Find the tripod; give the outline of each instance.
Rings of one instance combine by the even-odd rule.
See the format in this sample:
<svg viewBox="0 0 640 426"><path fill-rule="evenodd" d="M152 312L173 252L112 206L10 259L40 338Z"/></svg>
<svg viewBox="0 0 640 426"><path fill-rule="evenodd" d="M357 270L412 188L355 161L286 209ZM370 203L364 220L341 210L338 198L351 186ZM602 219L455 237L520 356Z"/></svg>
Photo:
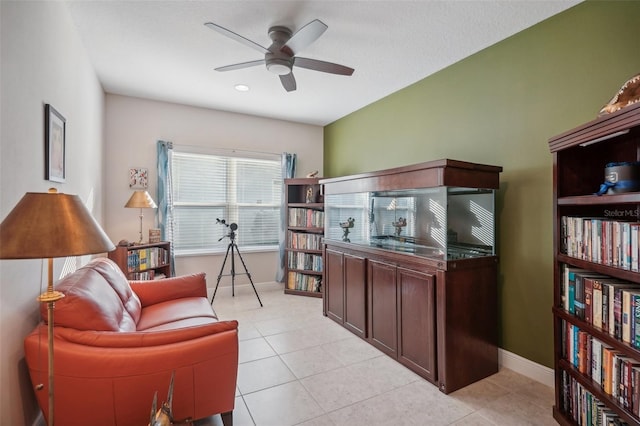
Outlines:
<svg viewBox="0 0 640 426"><path fill-rule="evenodd" d="M235 231L237 228L237 224L233 223L230 225L230 233L227 235L230 239L220 271L212 298L210 303L212 304L218 289L219 284L222 276L224 268L231 251L231 269L229 274L225 274L224 276L231 276L232 290L232 297L236 296L234 287L235 283L235 266L234 249L240 259L245 271L245 275L248 277L259 303L262 308L263 306L249 272L244 261L235 241ZM218 241L222 240L226 236L222 236ZM226 225L223 220L221 222Z"/></svg>

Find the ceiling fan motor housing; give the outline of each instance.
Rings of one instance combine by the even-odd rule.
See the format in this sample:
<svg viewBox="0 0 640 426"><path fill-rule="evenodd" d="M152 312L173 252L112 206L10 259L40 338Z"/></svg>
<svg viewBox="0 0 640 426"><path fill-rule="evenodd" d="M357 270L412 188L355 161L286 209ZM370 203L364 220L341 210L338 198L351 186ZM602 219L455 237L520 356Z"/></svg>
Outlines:
<svg viewBox="0 0 640 426"><path fill-rule="evenodd" d="M265 54L265 62L267 70L278 75L286 75L291 73L293 65L293 52L289 49L280 50L292 36L292 32L289 28L282 26L274 26L269 29L268 33L273 43L268 49L269 53Z"/></svg>

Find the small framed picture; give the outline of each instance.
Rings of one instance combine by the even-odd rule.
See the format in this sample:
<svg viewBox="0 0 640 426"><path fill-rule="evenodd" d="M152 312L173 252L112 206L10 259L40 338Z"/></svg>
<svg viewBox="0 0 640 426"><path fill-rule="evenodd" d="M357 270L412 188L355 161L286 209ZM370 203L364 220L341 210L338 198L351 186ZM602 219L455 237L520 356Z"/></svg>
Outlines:
<svg viewBox="0 0 640 426"><path fill-rule="evenodd" d="M129 174L129 187L133 189L146 189L148 185L148 168L131 168Z"/></svg>
<svg viewBox="0 0 640 426"><path fill-rule="evenodd" d="M149 231L149 243L157 243L161 242L161 230L157 228L150 228Z"/></svg>
<svg viewBox="0 0 640 426"><path fill-rule="evenodd" d="M45 179L50 181L59 182L65 182L66 170L65 172L66 136L66 120L51 104L45 104Z"/></svg>

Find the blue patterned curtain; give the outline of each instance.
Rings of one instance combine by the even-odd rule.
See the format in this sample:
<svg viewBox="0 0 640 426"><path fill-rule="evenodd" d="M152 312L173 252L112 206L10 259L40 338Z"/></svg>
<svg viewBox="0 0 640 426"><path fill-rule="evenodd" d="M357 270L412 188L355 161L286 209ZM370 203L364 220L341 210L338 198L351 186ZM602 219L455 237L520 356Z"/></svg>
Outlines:
<svg viewBox="0 0 640 426"><path fill-rule="evenodd" d="M285 187L283 181L283 189L282 204L280 212L279 246L279 263L276 275L276 282L284 282L285 278L284 276L286 256L285 257L286 237L286 219L287 215L286 202L286 194L284 194ZM291 154L286 152L282 153L281 160L282 173L283 179L295 177L296 159L296 154Z"/></svg>
<svg viewBox="0 0 640 426"><path fill-rule="evenodd" d="M172 193L171 161L173 149L173 142L158 141L157 146L157 168L158 174L157 190L158 210L157 208L158 221L161 231L162 240L171 242L170 261L172 275L176 275L175 266L174 243L173 239L174 233L174 223Z"/></svg>

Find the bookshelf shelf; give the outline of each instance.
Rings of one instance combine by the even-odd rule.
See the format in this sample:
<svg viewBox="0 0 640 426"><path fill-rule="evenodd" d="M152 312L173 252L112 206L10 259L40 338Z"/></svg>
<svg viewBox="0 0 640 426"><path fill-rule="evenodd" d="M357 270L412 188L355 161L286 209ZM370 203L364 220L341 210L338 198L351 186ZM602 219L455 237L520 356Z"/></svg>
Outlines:
<svg viewBox="0 0 640 426"><path fill-rule="evenodd" d="M322 297L323 255L321 243L324 233L324 206L322 188L318 178L285 179L287 215L287 224L285 278L285 293L289 294L316 297Z"/></svg>
<svg viewBox="0 0 640 426"><path fill-rule="evenodd" d="M154 243L130 246L117 246L115 250L108 253L108 257L116 263L129 280L145 280L158 279L171 276L171 268L169 262L170 242L161 242L159 243Z"/></svg>
<svg viewBox="0 0 640 426"><path fill-rule="evenodd" d="M640 192L626 192L598 196L594 194L604 181L604 170L607 163L640 161L640 105L634 105L612 114L606 115L549 139L549 147L553 157L554 241L554 304L552 308L554 332L555 402L553 416L562 425L582 425L581 416L599 418L598 424L619 424L640 425L640 249L638 245L640 228L630 224L640 222ZM578 405L577 400L594 402Z"/></svg>
<svg viewBox="0 0 640 426"><path fill-rule="evenodd" d="M558 205L566 206L577 205L575 206L586 205L600 205L623 204L640 204L640 193L634 193L628 193L605 195L600 196L594 195L571 196L559 198L557 201Z"/></svg>

